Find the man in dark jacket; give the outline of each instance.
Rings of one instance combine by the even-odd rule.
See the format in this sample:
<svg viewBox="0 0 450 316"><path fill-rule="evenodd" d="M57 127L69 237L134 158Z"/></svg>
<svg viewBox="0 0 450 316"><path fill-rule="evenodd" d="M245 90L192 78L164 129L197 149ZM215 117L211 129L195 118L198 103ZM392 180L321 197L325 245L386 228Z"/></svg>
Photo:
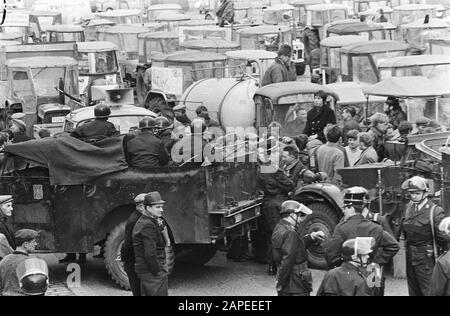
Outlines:
<svg viewBox="0 0 450 316"><path fill-rule="evenodd" d="M71 134L71 136L82 140L92 141L99 140L103 139L103 138L115 136L119 134L115 127L112 123L108 121L111 111L109 107L103 104L95 106L94 111L95 119L76 128Z"/></svg>
<svg viewBox="0 0 450 316"><path fill-rule="evenodd" d="M362 131L359 123L356 119L356 110L352 107L345 107L342 113L342 117L344 121L344 126L342 136L343 134L343 144L345 145L349 144L347 142L347 133L353 130L358 130L356 131L361 132Z"/></svg>
<svg viewBox="0 0 450 316"><path fill-rule="evenodd" d="M283 148L283 155L282 168L285 173L294 183L297 189L301 187L303 183L310 183L316 179L316 175L311 171L300 161L298 149L289 145Z"/></svg>
<svg viewBox="0 0 450 316"><path fill-rule="evenodd" d="M144 118L139 123L140 133L136 136L131 135L128 139L124 141L124 149L127 162L130 167L145 170L167 165L170 159L169 155L162 141L155 136L153 131L156 127L156 123L154 119L150 118Z"/></svg>
<svg viewBox="0 0 450 316"><path fill-rule="evenodd" d="M314 102L314 106L307 114L307 120L304 132L311 140L319 139L323 143L327 142L324 132L325 127L329 124L336 125L336 117L334 112L327 103L327 99L328 95L322 91L319 91L315 96Z"/></svg>
<svg viewBox="0 0 450 316"><path fill-rule="evenodd" d="M168 296L168 274L166 262L166 254L165 250L166 244L166 240L163 233L164 227L164 223L162 219L163 207L165 203L158 192L152 192L147 194L144 200L144 209L143 214L136 224L133 231L133 247L135 255L135 271L139 278L141 283L141 296Z"/></svg>
<svg viewBox="0 0 450 316"><path fill-rule="evenodd" d="M296 81L297 77L295 65L291 62L292 54L292 48L288 45L284 44L279 48L278 56L275 60L273 64L268 68L264 75L262 82L262 86L268 85L281 82Z"/></svg>
<svg viewBox="0 0 450 316"><path fill-rule="evenodd" d="M450 251L445 251L439 258L436 263L431 280L430 285L430 296L450 296ZM441 221L439 228L440 231L449 236L450 236L450 216Z"/></svg>
<svg viewBox="0 0 450 316"><path fill-rule="evenodd" d="M307 266L307 249L312 246L317 242L323 241L325 234L320 231L314 232L306 236L301 236L298 230L300 224L304 221L307 216L312 214L311 210L305 206L295 201L287 201L282 204L280 214L281 220L275 228L272 237L273 256L278 268L277 283L276 288L279 296L309 296L312 291L312 276Z"/></svg>
<svg viewBox="0 0 450 316"><path fill-rule="evenodd" d="M372 136L373 140L373 147L377 153L379 162L383 161L387 156L386 149L385 151L386 133L388 128L389 120L388 116L382 113L375 113L371 118L371 126L368 132Z"/></svg>
<svg viewBox="0 0 450 316"><path fill-rule="evenodd" d="M228 24L233 24L234 22L234 5L233 0L221 0L221 3L219 8L216 12L216 16L218 17L218 24L221 28Z"/></svg>
<svg viewBox="0 0 450 316"><path fill-rule="evenodd" d="M17 248L13 253L6 256L0 263L0 296L24 296L26 295L21 289L16 271L19 264L28 258L30 253L34 251L37 245L36 239L38 238L38 234L36 231L27 229L16 231L15 236L15 241Z"/></svg>
<svg viewBox="0 0 450 316"><path fill-rule="evenodd" d="M12 144L15 144L25 142L34 139L34 138L28 136L27 133L27 128L26 124L24 120L26 115L24 115L26 114L21 112L19 113L15 113L11 115L11 125L10 129L5 131L9 134L9 139L11 140Z"/></svg>
<svg viewBox="0 0 450 316"><path fill-rule="evenodd" d="M367 191L363 188L355 187L345 191L344 202L344 209L345 219L336 226L333 236L328 242L326 246L326 257L330 267L338 267L342 262L342 246L344 242L350 239L358 237L373 237L375 241L371 258L371 262L377 265L381 268L390 262L400 249L399 244L395 238L388 233L378 224L370 220L364 218L362 214L367 205L368 201ZM383 279L378 288L373 290L379 295L384 294L384 281ZM381 276L382 271L378 271Z"/></svg>
<svg viewBox="0 0 450 316"><path fill-rule="evenodd" d="M367 238L361 238L351 239L345 242L342 247L342 253L344 262L341 266L327 272L323 280L317 293L317 296L372 296L373 294L368 285L366 274L362 269L367 267L370 253L372 252L370 244L368 246L360 240L370 239L369 243L375 242L372 237Z"/></svg>
<svg viewBox="0 0 450 316"><path fill-rule="evenodd" d="M167 152L170 154L173 146L177 141L173 138L172 134L173 130L173 126L167 118L163 116L162 116L155 118L156 125L157 127L155 131L155 135L162 141L165 147Z"/></svg>
<svg viewBox="0 0 450 316"><path fill-rule="evenodd" d="M140 281L135 271L135 257L133 245L133 231L136 224L142 215L144 207L144 202L146 194L139 194L134 200L136 208L132 213L128 219L125 228L125 239L121 249L121 258L124 265L124 269L127 274L133 296L141 296L140 285Z"/></svg>
<svg viewBox="0 0 450 316"><path fill-rule="evenodd" d="M12 200L13 202L12 196L8 195L0 196L0 237L1 235L0 244L0 260L7 255L12 253L16 247L13 230L7 222L8 218L12 216L13 207L12 206Z"/></svg>

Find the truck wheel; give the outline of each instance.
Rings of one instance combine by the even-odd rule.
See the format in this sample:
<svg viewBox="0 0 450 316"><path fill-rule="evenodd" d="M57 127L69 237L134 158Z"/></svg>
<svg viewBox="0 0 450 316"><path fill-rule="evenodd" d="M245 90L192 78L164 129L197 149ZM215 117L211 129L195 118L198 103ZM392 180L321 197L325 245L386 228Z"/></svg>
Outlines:
<svg viewBox="0 0 450 316"><path fill-rule="evenodd" d="M301 235L303 236L319 230L324 231L327 240L332 237L334 230L340 219L333 208L329 204L315 203L307 206L314 212L306 218L301 227ZM308 249L308 262L311 267L321 269L327 269L327 265L324 248L321 246L315 246Z"/></svg>
<svg viewBox="0 0 450 316"><path fill-rule="evenodd" d="M176 251L176 258L175 258L177 265L194 266L202 266L209 262L215 255L218 249L216 245L178 245Z"/></svg>
<svg viewBox="0 0 450 316"><path fill-rule="evenodd" d="M303 76L305 72L306 68L306 67L305 63L302 63L294 65L296 66L296 70L297 76Z"/></svg>
<svg viewBox="0 0 450 316"><path fill-rule="evenodd" d="M126 222L123 222L114 228L110 233L105 243L104 252L104 258L105 266L112 279L119 285L126 290L130 289L127 275L124 269L123 263L121 259L121 253L120 253L122 245L125 239L125 228ZM166 253L167 271L172 272L174 265L174 261L175 255L173 246L168 246L170 247L166 247Z"/></svg>

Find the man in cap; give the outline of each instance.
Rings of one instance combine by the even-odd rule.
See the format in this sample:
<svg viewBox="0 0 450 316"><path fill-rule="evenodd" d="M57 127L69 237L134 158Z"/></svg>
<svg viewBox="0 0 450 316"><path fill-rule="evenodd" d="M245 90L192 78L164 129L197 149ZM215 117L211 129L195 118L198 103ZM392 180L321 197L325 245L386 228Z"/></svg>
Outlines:
<svg viewBox="0 0 450 316"><path fill-rule="evenodd" d="M20 112L22 113L15 113L11 115L11 124L10 131L13 137L12 138L12 143L15 144L24 142L34 139L26 135L27 129L27 127L25 121L24 122L25 117L25 113Z"/></svg>
<svg viewBox="0 0 450 316"><path fill-rule="evenodd" d="M91 141L101 140L101 139L118 135L119 133L111 122L108 121L109 116L111 115L110 107L104 104L100 104L94 107L94 111L95 119L76 128L71 134L71 136L82 140Z"/></svg>
<svg viewBox="0 0 450 316"><path fill-rule="evenodd" d="M143 214L137 222L133 231L133 247L135 255L135 271L139 278L141 283L141 296L168 296L168 275L165 248L168 242L163 233L165 226L162 218L163 210L163 206L165 203L158 192L151 192L145 196Z"/></svg>
<svg viewBox="0 0 450 316"><path fill-rule="evenodd" d="M135 136L130 136L126 142L124 139L124 149L127 162L130 167L145 170L155 168L167 165L170 159L169 155L163 142L155 136L154 131L158 126L153 118L148 117L143 119L139 122L140 132Z"/></svg>
<svg viewBox="0 0 450 316"><path fill-rule="evenodd" d="M11 195L0 196L0 261L5 257L13 252L16 247L13 230L11 226L7 223L8 219L12 216L13 208L12 204L13 200Z"/></svg>
<svg viewBox="0 0 450 316"><path fill-rule="evenodd" d="M429 294L430 282L432 275L435 261L438 257L439 246L445 248L450 240L450 236L439 230L440 223L445 218L445 214L442 208L436 205L428 199L429 187L428 180L418 176L409 179L402 184L402 189L408 191L410 196L411 200L407 206L401 227L406 243L406 256L408 289L410 296L425 296Z"/></svg>
<svg viewBox="0 0 450 316"><path fill-rule="evenodd" d="M372 252L372 246L375 241L372 237L364 238L366 237L358 238L348 240L343 244L342 249L343 262L341 266L329 271L324 277L316 296L372 296L372 292L369 287L366 274L362 269L367 267L369 264L369 257Z"/></svg>
<svg viewBox="0 0 450 316"><path fill-rule="evenodd" d="M439 258L436 263L431 280L430 285L430 296L450 296L450 251L445 251ZM439 230L444 233L448 236L450 235L450 217L448 217L442 220L440 225Z"/></svg>
<svg viewBox="0 0 450 316"><path fill-rule="evenodd" d="M140 285L140 281L135 271L135 257L133 245L133 231L136 224L139 219L142 215L144 210L144 203L146 194L143 193L136 196L134 200L136 208L132 213L128 219L125 228L125 239L121 249L121 258L124 265L124 269L127 274L133 296L141 296Z"/></svg>
<svg viewBox="0 0 450 316"><path fill-rule="evenodd" d="M309 296L312 291L312 276L307 266L307 249L316 243L323 241L325 234L321 231L317 231L306 236L302 236L299 230L300 224L304 221L307 216L312 214L311 210L302 204L295 201L287 201L282 204L280 213L281 219L274 229L272 236L272 243L274 260L278 267L277 282L276 288L279 296Z"/></svg>
<svg viewBox="0 0 450 316"><path fill-rule="evenodd" d="M279 50L278 55L273 64L268 68L264 75L262 82L262 86L268 85L281 82L296 81L297 79L296 68L291 60L292 56L292 48L286 44L282 44Z"/></svg>
<svg viewBox="0 0 450 316"><path fill-rule="evenodd" d="M375 264L378 270L391 261L400 249L399 244L395 238L387 232L378 224L368 219L364 218L363 213L368 203L368 192L364 188L358 187L354 187L344 191L344 204L343 209L345 217L343 221L336 226L333 236L326 244L326 257L330 267L336 267L341 265L342 261L342 245L347 240L358 237L373 237L375 241L373 248L373 252L371 256L371 262ZM384 279L376 290L377 295L384 295ZM382 275L382 270L376 273Z"/></svg>
<svg viewBox="0 0 450 316"><path fill-rule="evenodd" d="M260 263L269 263L269 274L276 274L276 267L273 261L271 241L271 237L275 227L280 220L281 204L288 199L289 193L295 191L295 183L279 168L280 162L277 153L278 149L275 140L267 140L267 150L259 148L260 151L258 159L260 164L258 179L258 185L264 195L261 208L262 215L258 220L258 230L254 232L252 238L255 257L256 261Z"/></svg>
<svg viewBox="0 0 450 316"><path fill-rule="evenodd" d="M16 272L17 267L20 263L28 258L30 253L34 252L37 245L38 232L27 229L16 231L15 236L15 242L17 246L16 250L11 254L6 256L0 263L0 296L23 296L25 295L20 288L19 281Z"/></svg>

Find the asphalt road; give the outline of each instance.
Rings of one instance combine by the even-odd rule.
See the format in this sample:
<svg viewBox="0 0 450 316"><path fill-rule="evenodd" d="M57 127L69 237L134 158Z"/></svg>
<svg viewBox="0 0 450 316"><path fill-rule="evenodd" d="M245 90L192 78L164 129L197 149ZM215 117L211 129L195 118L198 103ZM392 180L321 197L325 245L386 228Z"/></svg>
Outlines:
<svg viewBox="0 0 450 316"><path fill-rule="evenodd" d="M251 297L260 296L275 296L275 277L267 275L266 266L251 262L237 263L227 260L224 253L219 252L213 260L204 267L192 268L176 268L169 280L169 295L174 296L247 296ZM123 290L110 279L101 259L89 259L88 263L81 266L81 287L71 289L76 296L128 296L132 293ZM407 296L406 280L387 277L386 296ZM67 277L66 266L57 263L57 258L53 255L45 257L51 271L51 276L55 281L64 282ZM314 295L317 290L325 272L313 270L314 284ZM56 255L60 258L64 255Z"/></svg>

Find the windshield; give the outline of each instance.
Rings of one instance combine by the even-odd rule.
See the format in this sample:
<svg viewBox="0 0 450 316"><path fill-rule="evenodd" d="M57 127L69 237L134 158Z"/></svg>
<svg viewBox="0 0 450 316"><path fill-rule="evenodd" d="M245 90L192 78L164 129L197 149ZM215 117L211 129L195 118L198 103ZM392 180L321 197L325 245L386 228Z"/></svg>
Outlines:
<svg viewBox="0 0 450 316"><path fill-rule="evenodd" d="M450 55L450 45L444 45L432 43L430 48L431 50L431 54L435 55L440 54L446 55Z"/></svg>
<svg viewBox="0 0 450 316"><path fill-rule="evenodd" d="M111 122L120 133L121 134L127 134L131 131L139 127L139 121L146 117L144 116L138 116L134 115L132 116L110 116L108 121ZM65 128L64 132L73 132L73 124L67 121L66 120ZM94 118L92 119L83 121L78 123L75 127L79 127L85 124L94 120Z"/></svg>
<svg viewBox="0 0 450 316"><path fill-rule="evenodd" d="M31 82L28 77L28 73L23 71L13 71L12 74L12 87L14 92L17 96L17 97L21 98L32 95L32 87Z"/></svg>
<svg viewBox="0 0 450 316"><path fill-rule="evenodd" d="M328 11L329 16L326 22L326 24L329 23L337 22L338 21L345 20L347 17L346 11L344 10L332 10Z"/></svg>
<svg viewBox="0 0 450 316"><path fill-rule="evenodd" d="M147 60L151 60L152 58L151 59L152 54L157 53L170 54L176 52L179 48L178 42L179 43L178 39L173 39L168 38L170 39L161 39L147 40L145 41L146 49L146 56Z"/></svg>
<svg viewBox="0 0 450 316"><path fill-rule="evenodd" d="M60 94L54 87L59 87L60 79L64 81L66 68L64 67L53 67L51 68L42 68L32 69L31 71L35 88L36 94L38 96L56 96Z"/></svg>
<svg viewBox="0 0 450 316"><path fill-rule="evenodd" d="M430 17L434 17L433 12L433 10L415 10L411 11L395 11L394 14L394 19L396 23L396 25L403 25L408 24L414 22L418 20L423 20L428 14Z"/></svg>
<svg viewBox="0 0 450 316"><path fill-rule="evenodd" d="M448 33L448 29L442 28L444 29L409 29L405 31L403 35L405 39L405 41L416 48L425 49L429 46L429 40L436 38L445 38Z"/></svg>
<svg viewBox="0 0 450 316"><path fill-rule="evenodd" d="M450 86L450 65L448 64L446 65L440 65L414 66L406 68L401 68L396 70L396 76L402 77L407 76L424 76L434 81L438 84L446 87Z"/></svg>
<svg viewBox="0 0 450 316"><path fill-rule="evenodd" d="M51 32L49 32L50 36L50 42L54 43L59 42L80 42L84 41L84 39L83 32L71 33Z"/></svg>
<svg viewBox="0 0 450 316"><path fill-rule="evenodd" d="M102 74L116 72L118 71L118 67L117 62L115 56L115 51L110 51L108 52L84 53L80 53L79 61L79 70L80 74Z"/></svg>
<svg viewBox="0 0 450 316"><path fill-rule="evenodd" d="M352 58L353 66L353 81L360 83L374 84L378 81L375 70L374 70L370 60L369 56L356 56Z"/></svg>

